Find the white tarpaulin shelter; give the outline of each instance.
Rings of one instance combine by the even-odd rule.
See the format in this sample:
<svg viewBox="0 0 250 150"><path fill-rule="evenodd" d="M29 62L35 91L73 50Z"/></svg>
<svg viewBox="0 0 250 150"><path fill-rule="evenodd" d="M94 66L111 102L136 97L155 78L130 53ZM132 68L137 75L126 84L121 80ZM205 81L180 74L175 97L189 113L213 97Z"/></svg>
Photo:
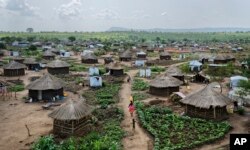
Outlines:
<svg viewBox="0 0 250 150"><path fill-rule="evenodd" d="M84 50L81 54L81 56L84 56L91 53L91 54L94 53L92 50Z"/></svg>
<svg viewBox="0 0 250 150"><path fill-rule="evenodd" d="M15 57L19 56L19 52L17 51L11 51L10 54L10 56L14 56Z"/></svg>
<svg viewBox="0 0 250 150"><path fill-rule="evenodd" d="M136 60L135 62L135 66L140 67L141 65L141 67L145 65L145 60Z"/></svg>
<svg viewBox="0 0 250 150"><path fill-rule="evenodd" d="M242 80L243 80L247 81L248 79L248 78L241 76L232 76L234 77L230 77L230 87L233 88L238 87L239 82Z"/></svg>
<svg viewBox="0 0 250 150"><path fill-rule="evenodd" d="M139 74L140 72L140 77L150 77L151 75L151 69L149 68L145 69L140 69Z"/></svg>
<svg viewBox="0 0 250 150"><path fill-rule="evenodd" d="M60 56L63 57L70 57L70 52L68 52L64 50L60 50Z"/></svg>
<svg viewBox="0 0 250 150"><path fill-rule="evenodd" d="M246 104L250 105L250 95L244 96L240 96L239 94L239 90L240 92L241 88L234 88L233 90L229 91L228 96L228 97L234 101L237 101L239 106L243 106L241 105Z"/></svg>
<svg viewBox="0 0 250 150"><path fill-rule="evenodd" d="M90 80L90 87L101 87L102 85L102 78L98 76L93 76L89 78Z"/></svg>
<svg viewBox="0 0 250 150"><path fill-rule="evenodd" d="M202 63L201 63L197 60L192 60L194 61L190 61L189 64L189 65L191 69L191 71L200 71L201 69Z"/></svg>
<svg viewBox="0 0 250 150"><path fill-rule="evenodd" d="M89 75L91 76L95 75L99 75L99 69L96 67L90 67L89 70Z"/></svg>

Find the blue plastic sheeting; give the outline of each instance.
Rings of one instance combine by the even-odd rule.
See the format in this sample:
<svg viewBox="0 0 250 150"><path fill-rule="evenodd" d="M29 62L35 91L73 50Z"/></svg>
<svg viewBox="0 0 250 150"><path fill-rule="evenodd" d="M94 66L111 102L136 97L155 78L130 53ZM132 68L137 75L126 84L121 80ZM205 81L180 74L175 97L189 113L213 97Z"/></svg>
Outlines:
<svg viewBox="0 0 250 150"><path fill-rule="evenodd" d="M144 66L145 65L145 61L143 60L136 60L135 62L135 66Z"/></svg>
<svg viewBox="0 0 250 150"><path fill-rule="evenodd" d="M151 75L151 69L149 68L147 69L140 69L140 73L139 71L140 74L140 77L150 77Z"/></svg>
<svg viewBox="0 0 250 150"><path fill-rule="evenodd" d="M98 76L92 76L94 77L90 77L90 87L101 87L102 85L102 78Z"/></svg>
<svg viewBox="0 0 250 150"><path fill-rule="evenodd" d="M91 76L95 75L99 75L99 69L96 67L90 67L89 70L89 75Z"/></svg>
<svg viewBox="0 0 250 150"><path fill-rule="evenodd" d="M241 76L234 76L230 78L230 87L233 88L238 87L239 82L242 80L243 80L247 81L248 79L248 78Z"/></svg>

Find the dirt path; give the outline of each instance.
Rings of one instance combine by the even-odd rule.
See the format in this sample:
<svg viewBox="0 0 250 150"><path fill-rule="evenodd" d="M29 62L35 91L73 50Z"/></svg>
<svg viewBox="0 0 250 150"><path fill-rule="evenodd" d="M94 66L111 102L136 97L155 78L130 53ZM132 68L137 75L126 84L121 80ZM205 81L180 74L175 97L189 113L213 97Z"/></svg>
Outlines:
<svg viewBox="0 0 250 150"><path fill-rule="evenodd" d="M129 97L131 93L131 84L129 83L124 83L120 92L120 95L121 101L119 104L122 108L124 111L124 119L121 124L121 125L123 128L127 133L127 135L123 140L124 149L127 150L145 150L152 149L152 141L150 138L143 129L139 126L138 121L140 120L136 119L135 131L132 130L132 118L128 110L129 101ZM131 76L132 80L133 78L137 72L136 70L132 70L127 73Z"/></svg>

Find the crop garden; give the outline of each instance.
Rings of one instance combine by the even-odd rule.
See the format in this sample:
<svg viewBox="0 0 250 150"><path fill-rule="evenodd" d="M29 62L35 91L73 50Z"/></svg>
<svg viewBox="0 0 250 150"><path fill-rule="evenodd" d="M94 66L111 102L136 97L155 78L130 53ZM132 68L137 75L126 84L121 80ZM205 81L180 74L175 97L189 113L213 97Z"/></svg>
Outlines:
<svg viewBox="0 0 250 150"><path fill-rule="evenodd" d="M145 82L141 79L134 79L132 86L132 90L137 91L144 91L148 89L149 88L149 84Z"/></svg>
<svg viewBox="0 0 250 150"><path fill-rule="evenodd" d="M225 122L217 122L207 121L202 119L192 118L184 116L178 116L174 114L170 109L158 106L145 107L142 103L138 102L136 104L137 108L137 112L142 125L147 131L153 135L154 139L154 150L160 150L164 149L169 150L190 149L209 142L212 142L223 137L230 129L229 123Z"/></svg>

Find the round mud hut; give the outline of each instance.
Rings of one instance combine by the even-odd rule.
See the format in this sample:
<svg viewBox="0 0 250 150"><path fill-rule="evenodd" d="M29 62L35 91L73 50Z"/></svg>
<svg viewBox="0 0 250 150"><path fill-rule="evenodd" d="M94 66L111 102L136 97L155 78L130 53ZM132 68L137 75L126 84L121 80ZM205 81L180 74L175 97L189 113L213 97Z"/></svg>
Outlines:
<svg viewBox="0 0 250 150"><path fill-rule="evenodd" d="M128 50L120 54L119 59L121 61L131 61L132 59L132 53Z"/></svg>
<svg viewBox="0 0 250 150"><path fill-rule="evenodd" d="M28 70L33 70L40 69L40 65L39 62L38 62L33 58L26 58L23 63L27 66Z"/></svg>
<svg viewBox="0 0 250 150"><path fill-rule="evenodd" d="M21 76L25 75L25 72L26 66L22 64L15 61L11 61L10 63L3 66L4 74L4 76L12 77L13 76Z"/></svg>
<svg viewBox="0 0 250 150"><path fill-rule="evenodd" d="M48 73L53 74L51 75L60 74L69 74L69 70L70 64L67 63L67 62L59 60L55 60L47 64L47 69Z"/></svg>
<svg viewBox="0 0 250 150"><path fill-rule="evenodd" d="M165 52L161 52L160 55L160 60L171 60L171 56L168 52L164 51Z"/></svg>
<svg viewBox="0 0 250 150"><path fill-rule="evenodd" d="M222 55L219 55L215 57L214 60L214 64L226 64L228 62L226 57Z"/></svg>
<svg viewBox="0 0 250 150"><path fill-rule="evenodd" d="M176 67L171 67L167 69L166 74L167 76L171 76L175 78L179 79L179 80L184 82L184 75L180 69Z"/></svg>
<svg viewBox="0 0 250 150"><path fill-rule="evenodd" d="M55 77L50 74L46 74L40 78L30 83L27 87L27 88L29 91L29 97L33 99L33 101L42 100L53 100L53 98L59 96L59 97L63 96L63 86L64 84L62 80Z"/></svg>
<svg viewBox="0 0 250 150"><path fill-rule="evenodd" d="M115 76L120 76L124 75L124 70L118 62L113 62L109 64L107 68L107 69L110 73L110 75Z"/></svg>
<svg viewBox="0 0 250 150"><path fill-rule="evenodd" d="M91 115L93 108L87 104L86 104L84 100L72 101L74 100L68 100L68 101L55 110L49 114L49 118L50 117L54 119L53 124L53 133L61 137L66 137L74 135L84 135L90 131L91 131L92 127L90 123L92 115Z"/></svg>
<svg viewBox="0 0 250 150"><path fill-rule="evenodd" d="M54 60L55 58L55 54L51 51L48 50L44 52L42 58L46 60Z"/></svg>
<svg viewBox="0 0 250 150"><path fill-rule="evenodd" d="M94 64L98 63L98 61L97 56L96 56L92 53L87 53L86 55L82 56L82 61L81 59L82 63L89 64Z"/></svg>
<svg viewBox="0 0 250 150"><path fill-rule="evenodd" d="M183 82L173 77L169 76L162 76L160 77L159 77L152 81L150 83L149 93L154 95L161 96L169 96L174 92L179 92L179 88L183 83Z"/></svg>
<svg viewBox="0 0 250 150"><path fill-rule="evenodd" d="M231 103L231 100L227 97L222 94L223 93L218 92L213 89L213 84L209 84L204 88L194 93L187 96L183 99L181 101L186 107L185 111L188 116L202 118L207 119L220 120L227 119L228 117L226 106Z"/></svg>

